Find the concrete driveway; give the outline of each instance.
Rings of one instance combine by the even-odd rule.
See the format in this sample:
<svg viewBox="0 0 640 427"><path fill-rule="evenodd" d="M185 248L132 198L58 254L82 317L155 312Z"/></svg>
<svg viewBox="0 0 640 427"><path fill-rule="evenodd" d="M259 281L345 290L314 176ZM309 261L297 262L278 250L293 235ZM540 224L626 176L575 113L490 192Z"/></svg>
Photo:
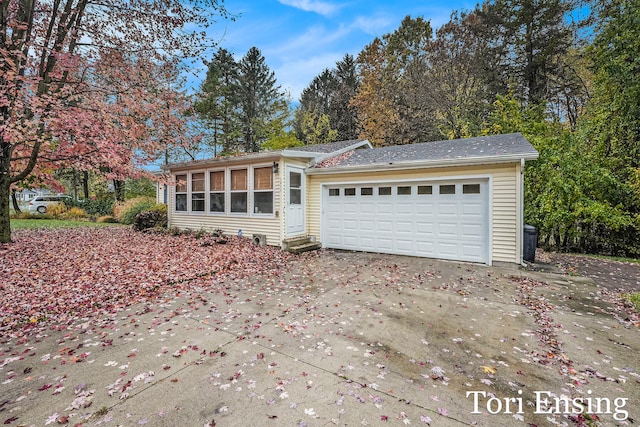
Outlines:
<svg viewBox="0 0 640 427"><path fill-rule="evenodd" d="M639 330L588 278L405 257L327 251L295 258L282 276L256 274L249 279L200 279L183 284L153 304L138 305L111 317L89 318L69 328L53 328L35 340L7 340L0 349L0 422L10 426L72 425L95 426L288 426L429 425L433 426L592 425L632 425L640 415Z"/></svg>

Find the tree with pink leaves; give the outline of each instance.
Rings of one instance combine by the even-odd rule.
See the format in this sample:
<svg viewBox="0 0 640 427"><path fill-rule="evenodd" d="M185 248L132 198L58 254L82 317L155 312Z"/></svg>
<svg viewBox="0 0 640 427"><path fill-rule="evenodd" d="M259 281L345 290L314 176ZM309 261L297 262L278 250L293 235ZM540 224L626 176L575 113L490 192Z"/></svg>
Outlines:
<svg viewBox="0 0 640 427"><path fill-rule="evenodd" d="M11 242L10 220L8 200L12 187L35 176L38 180L51 183L51 170L65 166L106 171L110 178L119 179L136 174L139 166L153 159L169 147L187 144L185 111L190 108L188 98L179 91L179 70L185 59L196 58L212 44L206 37L206 30L218 17L228 17L222 0L134 0L1 0L0 5L0 201L0 243Z"/></svg>

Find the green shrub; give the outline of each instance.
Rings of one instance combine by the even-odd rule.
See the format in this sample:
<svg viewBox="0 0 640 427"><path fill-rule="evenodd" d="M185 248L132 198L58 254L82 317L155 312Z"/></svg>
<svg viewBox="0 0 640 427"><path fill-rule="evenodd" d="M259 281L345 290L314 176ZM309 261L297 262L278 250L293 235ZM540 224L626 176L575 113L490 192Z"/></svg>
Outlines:
<svg viewBox="0 0 640 427"><path fill-rule="evenodd" d="M87 218L87 214L82 208L76 207L71 207L61 216L65 218L66 219L78 219Z"/></svg>
<svg viewBox="0 0 640 427"><path fill-rule="evenodd" d="M168 219L167 216L167 207L164 205L155 205L150 209L139 212L134 218L133 225L134 230L140 231L152 228L166 228Z"/></svg>
<svg viewBox="0 0 640 427"><path fill-rule="evenodd" d="M124 204L114 206L114 215L121 223L131 225L135 221L135 216L141 212L152 209L156 204L154 198L140 197L125 202Z"/></svg>
<svg viewBox="0 0 640 427"><path fill-rule="evenodd" d="M56 203L50 205L46 207L46 213L50 215L55 218L61 216L66 213L68 209L66 205L63 203Z"/></svg>
<svg viewBox="0 0 640 427"><path fill-rule="evenodd" d="M113 199L84 199L76 201L72 200L72 201L65 202L69 208L76 207L83 209L87 215L95 216L99 216L112 215L113 211L114 203Z"/></svg>
<svg viewBox="0 0 640 427"><path fill-rule="evenodd" d="M11 214L11 219L39 219L48 220L52 219L52 216L48 214L44 214L32 213L27 211L23 211L23 212Z"/></svg>

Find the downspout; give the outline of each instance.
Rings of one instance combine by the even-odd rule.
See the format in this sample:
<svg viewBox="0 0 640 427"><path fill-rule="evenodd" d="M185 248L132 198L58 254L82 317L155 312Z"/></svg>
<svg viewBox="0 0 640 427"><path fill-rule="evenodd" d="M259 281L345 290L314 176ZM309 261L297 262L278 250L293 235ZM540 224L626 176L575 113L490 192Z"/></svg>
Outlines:
<svg viewBox="0 0 640 427"><path fill-rule="evenodd" d="M522 157L520 165L520 181L519 185L520 195L520 206L519 221L520 243L519 254L520 260L520 264L524 267L528 266L527 265L524 260L523 256L524 248L524 173L525 161Z"/></svg>

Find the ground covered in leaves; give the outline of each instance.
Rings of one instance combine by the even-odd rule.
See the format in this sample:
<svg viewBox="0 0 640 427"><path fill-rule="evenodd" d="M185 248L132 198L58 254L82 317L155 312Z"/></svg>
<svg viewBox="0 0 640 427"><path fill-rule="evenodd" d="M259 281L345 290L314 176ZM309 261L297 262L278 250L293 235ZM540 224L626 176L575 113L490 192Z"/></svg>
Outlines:
<svg viewBox="0 0 640 427"><path fill-rule="evenodd" d="M455 426L635 425L640 396L638 317L621 300L619 292L576 275L524 271L414 258L325 251L295 257L273 248L256 248L246 239L231 238L224 246L206 237L137 233L125 228L15 232L15 244L0 246L1 327L0 350L0 422L13 426L65 425L244 426L408 425ZM599 398L599 403L581 411L537 410L537 393L559 400Z"/></svg>

